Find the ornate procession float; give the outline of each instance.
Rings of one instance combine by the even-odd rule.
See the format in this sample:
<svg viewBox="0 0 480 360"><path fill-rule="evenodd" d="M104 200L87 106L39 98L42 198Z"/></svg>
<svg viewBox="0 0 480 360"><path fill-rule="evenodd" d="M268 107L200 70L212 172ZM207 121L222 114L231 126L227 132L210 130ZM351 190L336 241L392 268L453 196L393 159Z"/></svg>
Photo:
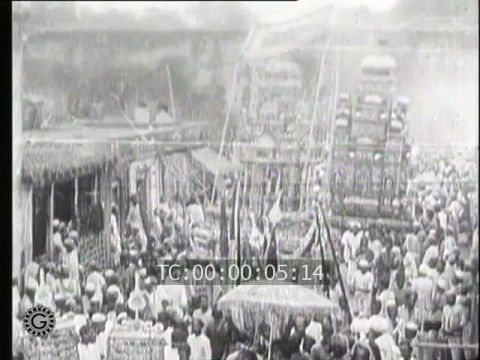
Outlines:
<svg viewBox="0 0 480 360"><path fill-rule="evenodd" d="M356 98L345 92L338 97L334 131L334 136L329 169L331 206L333 214L333 223L338 224L354 219L369 223L376 220L392 227L403 227L407 225L404 216L404 200L407 184L407 167L409 159L410 145L408 139L408 129L407 114L409 102L407 98L395 97L395 77L396 61L388 55L369 55L362 61L360 82Z"/></svg>

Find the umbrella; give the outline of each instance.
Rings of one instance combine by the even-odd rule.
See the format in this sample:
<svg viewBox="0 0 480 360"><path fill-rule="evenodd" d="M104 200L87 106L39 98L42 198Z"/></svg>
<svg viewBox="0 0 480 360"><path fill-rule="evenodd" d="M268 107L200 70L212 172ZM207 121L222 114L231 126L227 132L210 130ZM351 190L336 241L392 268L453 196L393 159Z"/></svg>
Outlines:
<svg viewBox="0 0 480 360"><path fill-rule="evenodd" d="M290 314L309 316L321 311L330 311L339 308L338 304L308 288L298 285L286 282L275 280L271 281L252 281L236 287L219 299L218 304L218 308L223 311L230 311L233 319L240 329L244 329L249 328L262 320L262 317L268 324L278 324L281 326L272 326L275 336L279 336L279 329L283 327Z"/></svg>

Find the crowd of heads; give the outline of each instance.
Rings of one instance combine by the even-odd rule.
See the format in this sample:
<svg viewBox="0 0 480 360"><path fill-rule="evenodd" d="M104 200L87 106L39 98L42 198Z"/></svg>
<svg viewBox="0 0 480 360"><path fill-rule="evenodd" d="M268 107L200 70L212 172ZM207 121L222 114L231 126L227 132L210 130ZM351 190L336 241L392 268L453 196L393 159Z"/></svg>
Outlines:
<svg viewBox="0 0 480 360"><path fill-rule="evenodd" d="M223 358L232 359L257 359L269 353L272 360L297 359L368 359L391 354L392 359L410 359L418 355L417 341L472 344L479 328L473 313L478 307L478 225L469 190L464 189L460 181L462 177L454 163L444 161L434 170L440 181L414 190L410 227L395 230L386 226L351 223L334 242L338 253L342 278L346 289L345 294L337 277L332 281L330 297L339 303L340 311L316 314L310 317L294 316L278 331L279 337L271 337L271 325L265 321L251 329L240 329L229 314L217 309L218 294L204 286L192 287L180 280L160 277L156 265L159 261L177 261L189 251L187 232L198 227L205 219L200 201L193 197L183 204L180 195L168 201L162 198L152 214L152 221L146 222L138 196L131 196L125 231L119 236L118 259L105 270L96 261L80 264L78 257L79 234L76 230L55 219L53 223L52 254L37 259L24 267L21 276L14 280L14 307L19 322L29 306L40 303L51 307L60 319L73 319L79 342L82 346L95 348L98 354L106 354L106 339L115 327L137 321L149 323L181 359ZM473 360L474 352L456 348L448 351L455 360L462 356ZM119 222L119 211L116 205L112 207L112 221ZM440 351L430 350L429 356L446 356Z"/></svg>

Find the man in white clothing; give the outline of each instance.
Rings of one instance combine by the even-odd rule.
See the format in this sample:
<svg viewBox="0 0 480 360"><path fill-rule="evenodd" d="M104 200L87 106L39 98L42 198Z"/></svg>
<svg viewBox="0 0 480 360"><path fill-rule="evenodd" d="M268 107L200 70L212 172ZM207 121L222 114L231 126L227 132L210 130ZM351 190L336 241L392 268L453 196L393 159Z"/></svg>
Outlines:
<svg viewBox="0 0 480 360"><path fill-rule="evenodd" d="M198 199L194 197L192 197L189 202L186 209L188 220L189 218L190 224L201 224L205 222L205 217L203 209Z"/></svg>
<svg viewBox="0 0 480 360"><path fill-rule="evenodd" d="M416 309L420 315L422 323L428 317L431 312L432 308L432 293L434 285L433 280L428 277L428 266L423 264L419 268L418 273L419 277L413 280L411 286L412 289L417 295Z"/></svg>
<svg viewBox="0 0 480 360"><path fill-rule="evenodd" d="M193 318L200 319L204 325L203 329L205 330L213 321L212 310L209 306L208 303L208 298L206 295L202 295L200 300L201 302L201 307L197 309L193 312Z"/></svg>
<svg viewBox="0 0 480 360"><path fill-rule="evenodd" d="M102 359L106 359L107 351L107 335L105 331L105 327L106 317L101 313L95 313L92 317L92 322L94 330L97 335L95 344Z"/></svg>
<svg viewBox="0 0 480 360"><path fill-rule="evenodd" d="M190 360L211 360L212 355L210 341L206 335L202 333L202 330L204 325L201 319L195 318L194 317L192 327L192 334L188 337L187 342L191 349L191 353Z"/></svg>
<svg viewBox="0 0 480 360"><path fill-rule="evenodd" d="M90 273L87 277L86 279L86 283L91 283L95 284L96 288L97 289L101 289L99 290L104 291L106 286L106 281L104 277L99 270L100 270L96 262L92 261L90 265Z"/></svg>
<svg viewBox="0 0 480 360"><path fill-rule="evenodd" d="M52 241L53 259L56 264L57 265L61 265L63 263L63 259L65 255L66 251L65 247L63 243L62 238L60 231L60 222L58 219L54 219L52 225L53 234Z"/></svg>
<svg viewBox="0 0 480 360"><path fill-rule="evenodd" d="M307 335L313 338L316 342L317 343L321 343L323 336L323 328L321 322L321 316L318 314L313 317L312 318L309 324L306 329L306 335Z"/></svg>

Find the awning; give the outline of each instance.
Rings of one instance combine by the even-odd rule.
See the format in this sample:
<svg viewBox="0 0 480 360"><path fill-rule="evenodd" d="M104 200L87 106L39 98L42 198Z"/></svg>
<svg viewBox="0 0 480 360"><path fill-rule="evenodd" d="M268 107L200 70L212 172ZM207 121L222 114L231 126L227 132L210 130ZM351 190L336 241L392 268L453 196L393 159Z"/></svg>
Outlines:
<svg viewBox="0 0 480 360"><path fill-rule="evenodd" d="M114 148L109 144L87 143L67 143L43 142L41 143L30 143L26 144L23 155L22 164L22 178L28 182L32 182L40 185L60 178L67 179L92 171L95 167L99 167L107 163L115 162L116 158Z"/></svg>
<svg viewBox="0 0 480 360"><path fill-rule="evenodd" d="M199 162L206 170L213 174L222 174L239 172L243 169L242 165L238 162L234 160L230 160L220 155L212 150L208 148L204 148L200 149L191 151L191 154L195 161Z"/></svg>

